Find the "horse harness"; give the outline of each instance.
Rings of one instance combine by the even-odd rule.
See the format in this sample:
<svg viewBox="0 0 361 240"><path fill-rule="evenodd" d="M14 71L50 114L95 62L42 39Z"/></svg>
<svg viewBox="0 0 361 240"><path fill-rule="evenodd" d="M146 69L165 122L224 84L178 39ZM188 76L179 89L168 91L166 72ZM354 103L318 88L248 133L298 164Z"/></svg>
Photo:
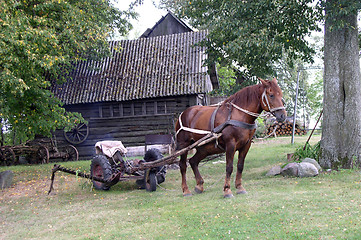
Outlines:
<svg viewBox="0 0 361 240"><path fill-rule="evenodd" d="M176 133L176 135L182 130L198 134L207 134L211 133L218 134L223 131L224 128L228 126L232 126L239 127L246 129L252 130L256 128L256 124L251 124L236 120L229 119L231 118L232 106L234 105L230 104L228 105L229 112L227 121L223 123L216 127L215 126L215 121L216 115L221 105L222 104L218 104L217 108L214 110L211 116L211 131L198 129L190 128L183 126L181 119L183 112L179 117L179 121L180 127ZM218 141L218 137L217 136L215 146L220 149L223 150L225 149L219 145ZM248 139L247 143L251 140L249 139Z"/></svg>
<svg viewBox="0 0 361 240"><path fill-rule="evenodd" d="M216 133L220 133L226 127L230 125L232 126L239 127L246 129L252 130L256 128L256 124L251 124L236 120L231 120L232 105L233 104L229 104L228 108L229 110L228 118L226 122L223 123L216 127L215 126L214 128L216 115L221 105L218 105L216 109L213 112L211 116L211 132Z"/></svg>
<svg viewBox="0 0 361 240"><path fill-rule="evenodd" d="M223 123L216 127L215 126L215 121L216 115L219 109L222 104L218 104L217 108L214 110L211 116L211 131L204 130L185 127L183 125L181 119L181 117L183 113L179 116L179 121L180 127L176 133L176 135L182 130L188 131L191 132L198 134L205 134L214 133L218 134L223 131L224 127L231 126L238 127L246 129L251 130L255 129L257 126L255 123L253 124L246 123L241 121L229 119L231 118L232 107L236 108L238 110L255 117L258 117L262 114L251 112L238 106L232 102L231 101L228 105L229 112L227 121ZM271 108L268 99L266 95L266 90L265 90L262 95L262 103L266 106L267 106L270 112L274 115L274 112L278 110L285 109L285 107L283 106L275 108ZM218 139L217 137L216 143L216 147L220 148L220 149L224 150L218 143ZM247 143L251 140L249 139L248 139Z"/></svg>

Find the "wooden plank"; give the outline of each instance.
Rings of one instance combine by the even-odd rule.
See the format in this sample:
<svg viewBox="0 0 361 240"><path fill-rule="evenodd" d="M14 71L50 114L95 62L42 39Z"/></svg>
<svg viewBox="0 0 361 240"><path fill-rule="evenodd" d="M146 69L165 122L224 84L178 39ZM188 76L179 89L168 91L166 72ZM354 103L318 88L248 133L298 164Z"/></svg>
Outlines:
<svg viewBox="0 0 361 240"><path fill-rule="evenodd" d="M178 162L176 158L180 156L181 155L186 153L192 149L197 147L200 145L204 145L210 142L214 141L222 135L220 134L216 134L210 133L195 142L187 147L180 150L176 152L175 153L160 159L150 162L146 162L139 165L141 166L132 168L132 172L140 171L143 170L156 167L163 166L168 164L172 164L176 162Z"/></svg>

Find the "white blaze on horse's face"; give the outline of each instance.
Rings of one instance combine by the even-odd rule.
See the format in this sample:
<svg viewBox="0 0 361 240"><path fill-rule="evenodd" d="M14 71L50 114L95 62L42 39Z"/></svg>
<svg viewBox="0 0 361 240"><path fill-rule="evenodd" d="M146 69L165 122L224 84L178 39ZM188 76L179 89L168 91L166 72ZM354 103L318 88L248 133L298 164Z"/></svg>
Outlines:
<svg viewBox="0 0 361 240"><path fill-rule="evenodd" d="M278 122L282 122L286 119L287 115L283 102L282 96L283 96L282 92L278 85L276 78L270 81L261 79L259 78L264 87L264 91L262 94L261 101L262 109L266 111L271 112L276 118Z"/></svg>

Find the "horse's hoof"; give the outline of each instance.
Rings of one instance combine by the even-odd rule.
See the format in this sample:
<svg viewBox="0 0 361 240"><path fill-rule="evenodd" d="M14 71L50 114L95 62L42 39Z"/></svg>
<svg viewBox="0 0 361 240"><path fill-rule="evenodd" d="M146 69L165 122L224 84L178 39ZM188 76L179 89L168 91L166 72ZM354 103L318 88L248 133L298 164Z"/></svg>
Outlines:
<svg viewBox="0 0 361 240"><path fill-rule="evenodd" d="M234 197L232 193L230 194L226 194L225 193L224 198L233 198Z"/></svg>
<svg viewBox="0 0 361 240"><path fill-rule="evenodd" d="M194 191L199 194L204 192L203 191L203 190L200 189L196 187L195 186Z"/></svg>
<svg viewBox="0 0 361 240"><path fill-rule="evenodd" d="M247 191L245 190L241 190L236 192L238 193L236 194L247 194Z"/></svg>
<svg viewBox="0 0 361 240"><path fill-rule="evenodd" d="M186 193L182 195L184 196L182 197L188 197L192 196L192 193Z"/></svg>

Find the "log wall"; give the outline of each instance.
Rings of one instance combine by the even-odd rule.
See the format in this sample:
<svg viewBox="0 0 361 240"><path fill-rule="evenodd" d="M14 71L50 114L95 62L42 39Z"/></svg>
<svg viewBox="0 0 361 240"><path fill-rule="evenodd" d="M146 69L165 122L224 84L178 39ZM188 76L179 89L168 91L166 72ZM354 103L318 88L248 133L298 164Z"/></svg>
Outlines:
<svg viewBox="0 0 361 240"><path fill-rule="evenodd" d="M82 104L66 106L67 111L76 112L80 112L84 118L88 121L89 135L85 141L75 146L79 152L79 159L91 159L95 153L94 146L96 142L104 140L118 140L122 141L125 147L136 146L144 146L145 142L145 135L152 134L174 134L174 127L179 114L187 108L198 103L197 96L184 96L176 98L159 98L135 101L123 102L114 102L87 104ZM59 130L54 133L56 139L60 142L66 141L63 130Z"/></svg>

